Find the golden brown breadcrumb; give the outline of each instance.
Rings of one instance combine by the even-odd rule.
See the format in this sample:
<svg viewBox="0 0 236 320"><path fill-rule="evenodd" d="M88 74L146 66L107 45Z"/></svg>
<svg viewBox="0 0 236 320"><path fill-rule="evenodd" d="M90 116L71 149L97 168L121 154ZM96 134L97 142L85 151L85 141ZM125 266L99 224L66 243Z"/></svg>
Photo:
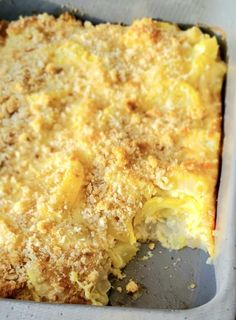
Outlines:
<svg viewBox="0 0 236 320"><path fill-rule="evenodd" d="M220 92L226 68L219 56L216 38L203 34L196 26L183 32L175 25L153 21L147 18L135 21L129 26L106 24L93 25L89 22L83 23L66 14L58 18L45 14L0 23L0 168L0 296L52 302L107 304L110 285L108 278L110 273L122 278L121 270L138 251L138 241L160 241L166 248L179 249L185 246L199 247L213 254L213 234L215 211L215 189L218 173L221 127L221 107ZM132 292L138 291L132 281L126 289ZM152 251L156 245L150 243L149 247Z"/></svg>

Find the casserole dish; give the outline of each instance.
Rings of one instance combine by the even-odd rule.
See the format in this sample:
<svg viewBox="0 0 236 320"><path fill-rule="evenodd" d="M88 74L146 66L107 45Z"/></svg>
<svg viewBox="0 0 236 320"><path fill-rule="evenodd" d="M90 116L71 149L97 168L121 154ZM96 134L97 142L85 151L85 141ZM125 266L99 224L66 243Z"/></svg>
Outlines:
<svg viewBox="0 0 236 320"><path fill-rule="evenodd" d="M200 24L216 25L225 31L228 46L229 66L226 93L226 104L224 124L225 135L221 178L218 201L217 232L216 248L218 253L214 266L205 264L207 256L199 250L184 249L178 252L173 252L157 247L152 259L142 261L138 258L129 265L126 272L128 278L133 277L143 284L143 295L137 300L129 299L125 296L111 292L111 304L146 308L142 310L135 308L99 308L79 306L39 304L1 299L1 318L16 318L17 313L21 318L52 319L57 317L75 319L80 315L83 319L100 318L105 319L109 317L119 318L162 319L184 319L198 319L200 316L213 319L233 319L235 312L235 239L234 195L235 173L234 163L235 151L235 144L233 140L235 111L235 94L233 88L233 83L235 75L235 24L233 20L233 1L228 1L223 5L218 1L206 3L202 2L168 1L148 1L144 3L140 1L130 1L127 5L122 2L101 1L96 5L91 1L77 1L69 2L53 1L49 2L43 1L32 2L28 1L1 1L0 12L0 18L10 20L15 19L20 15L29 15L41 12L47 12L57 14L63 11L74 10L78 17L90 20L95 23L102 21L130 23L133 19L146 16L186 24ZM186 309L190 310L169 312L156 309ZM142 250L139 257L143 256Z"/></svg>

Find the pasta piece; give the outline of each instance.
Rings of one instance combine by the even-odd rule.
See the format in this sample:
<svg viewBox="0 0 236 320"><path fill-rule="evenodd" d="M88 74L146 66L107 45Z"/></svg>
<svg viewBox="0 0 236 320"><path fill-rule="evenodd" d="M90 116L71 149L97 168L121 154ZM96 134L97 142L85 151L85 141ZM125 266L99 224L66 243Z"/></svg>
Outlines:
<svg viewBox="0 0 236 320"><path fill-rule="evenodd" d="M84 172L83 167L78 159L79 158L75 155L71 157L68 168L67 168L62 180L62 181L57 188L55 192L54 207L55 210L63 209L68 210L72 210L74 207L78 198L84 179Z"/></svg>

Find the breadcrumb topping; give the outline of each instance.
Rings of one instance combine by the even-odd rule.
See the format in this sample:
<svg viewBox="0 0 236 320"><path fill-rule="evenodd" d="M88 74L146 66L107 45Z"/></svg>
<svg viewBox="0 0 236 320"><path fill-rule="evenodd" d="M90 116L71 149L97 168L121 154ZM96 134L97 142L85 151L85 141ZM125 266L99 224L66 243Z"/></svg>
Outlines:
<svg viewBox="0 0 236 320"><path fill-rule="evenodd" d="M66 13L58 18L45 14L10 22L0 21L0 157L0 296L51 302L107 304L110 285L108 278L110 273L120 276L120 271L138 251L137 241L158 240L166 247L177 249L186 245L201 247L212 253L215 206L215 187L218 171L221 118L220 90L226 67L219 57L216 39L203 34L196 26L183 32L175 25L153 21L147 18L136 21L130 26L103 24L95 26L88 22L83 24ZM139 286L131 280L125 289L130 292L137 292ZM177 228L173 221L179 216L184 222L177 221ZM170 221L167 217L170 211L175 213ZM156 245L149 243L149 249L153 250ZM194 224L186 218L193 216Z"/></svg>
<svg viewBox="0 0 236 320"><path fill-rule="evenodd" d="M132 280L130 280L126 286L126 291L129 293L134 293L138 291L139 289L139 288L136 282Z"/></svg>

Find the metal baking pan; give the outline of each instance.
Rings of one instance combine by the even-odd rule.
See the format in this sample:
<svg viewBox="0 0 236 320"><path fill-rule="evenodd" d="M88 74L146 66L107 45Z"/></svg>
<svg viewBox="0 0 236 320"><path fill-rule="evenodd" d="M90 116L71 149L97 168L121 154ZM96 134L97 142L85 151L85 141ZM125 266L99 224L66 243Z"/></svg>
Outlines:
<svg viewBox="0 0 236 320"><path fill-rule="evenodd" d="M133 19L148 16L152 18L176 22L185 25L197 24L216 27L223 31L226 37L228 70L225 92L224 135L221 176L219 186L216 228L216 249L218 253L213 265L206 264L207 254L200 250L193 250L188 248L178 251L169 251L157 246L151 259L144 261L140 259L147 250L147 246L143 245L136 259L129 264L125 271L127 277L121 283L113 282L114 288L118 286L124 286L131 277L141 284L142 288L140 296L136 300L125 294L118 293L115 289L111 291L110 300L110 306L102 307L38 303L5 299L0 299L0 320L56 319L85 320L97 319L130 320L173 320L197 320L201 319L220 320L234 320L236 315L236 168L236 21L235 17L236 9L236 0L230 0L127 0L60 0L0 0L0 19L15 20L21 15L30 15L42 12L46 12L57 15L64 11L73 11L80 18L89 20L95 23L109 21L109 22L130 24Z"/></svg>

